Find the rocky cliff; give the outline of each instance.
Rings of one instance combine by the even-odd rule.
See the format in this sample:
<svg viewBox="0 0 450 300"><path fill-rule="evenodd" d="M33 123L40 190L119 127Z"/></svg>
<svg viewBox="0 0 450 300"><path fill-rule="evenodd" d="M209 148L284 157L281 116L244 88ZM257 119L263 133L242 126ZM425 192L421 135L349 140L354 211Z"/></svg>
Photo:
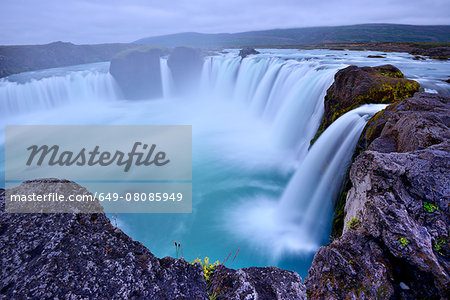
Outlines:
<svg viewBox="0 0 450 300"><path fill-rule="evenodd" d="M207 282L200 264L169 257L159 259L140 243L133 240L113 225L103 213L87 214L14 214L5 213L5 190L0 190L0 265L0 299L169 299L209 299L213 293L217 299L258 299L305 299L305 288L298 274L276 268L254 268L234 270L219 266L213 278ZM17 193L42 192L42 185L36 181L24 182L16 189ZM71 182L78 193L89 193L84 188ZM65 193L72 193L66 189Z"/></svg>
<svg viewBox="0 0 450 300"><path fill-rule="evenodd" d="M203 64L203 58L200 49L185 47L176 47L171 52L168 58L168 65L170 69L173 81L175 93L179 95L185 95L195 91L195 88L200 80L201 72Z"/></svg>
<svg viewBox="0 0 450 300"><path fill-rule="evenodd" d="M141 47L122 52L112 58L110 66L110 73L116 80L120 88L125 99L132 100L137 100L155 98L159 98L163 96L160 59L166 49L147 47Z"/></svg>
<svg viewBox="0 0 450 300"><path fill-rule="evenodd" d="M449 211L450 189L450 98L431 94L418 93L413 97L393 104L373 117L366 127L364 135L364 143L367 150L357 157L351 168L350 177L352 186L346 197L344 234L326 247L321 247L315 256L305 284L312 298L338 299L441 299L449 296L450 270L448 238L450 227Z"/></svg>

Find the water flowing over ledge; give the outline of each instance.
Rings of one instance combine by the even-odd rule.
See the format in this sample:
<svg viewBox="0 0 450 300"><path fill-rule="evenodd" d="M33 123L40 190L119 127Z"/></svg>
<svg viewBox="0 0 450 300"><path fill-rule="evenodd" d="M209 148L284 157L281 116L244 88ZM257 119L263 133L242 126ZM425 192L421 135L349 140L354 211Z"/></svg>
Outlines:
<svg viewBox="0 0 450 300"><path fill-rule="evenodd" d="M135 101L124 101L114 78L108 73L108 63L96 64L19 74L0 81L0 115L4 116L2 126L13 123L47 124L192 124L194 132L194 195L194 210L192 215L119 215L117 222L124 231L145 244L158 256L173 255L172 240L182 241L187 259L194 259L199 255L207 255L214 259L223 259L231 250L241 249L236 267L273 264L295 270L304 275L309 267L314 251L328 239L333 201L339 189L356 142L368 118L383 106L365 106L345 114L326 130L312 148L308 151L309 143L318 128L323 112L323 98L337 70L351 64L380 64L363 58L369 53L349 53L342 51L313 51L303 54L275 51L248 57L242 60L233 53L205 58L201 76L189 95L175 95L173 79L165 58L161 58L162 99ZM398 54L388 54L388 58L403 70L402 63L412 78L418 77L434 85L429 87L438 89L439 83L434 73L428 74L424 63L411 61Z"/></svg>

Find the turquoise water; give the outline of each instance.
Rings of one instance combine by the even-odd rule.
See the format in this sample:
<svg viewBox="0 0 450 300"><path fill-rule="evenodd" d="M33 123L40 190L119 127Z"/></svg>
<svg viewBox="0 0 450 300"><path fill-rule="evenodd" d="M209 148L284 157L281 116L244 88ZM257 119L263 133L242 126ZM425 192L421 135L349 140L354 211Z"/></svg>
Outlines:
<svg viewBox="0 0 450 300"><path fill-rule="evenodd" d="M168 90L170 78L164 77L166 87L164 99L133 102L121 100L120 91L107 71L109 63L102 63L19 74L0 81L0 112L1 140L4 140L4 126L17 124L192 124L193 130L193 214L117 214L117 225L134 239L143 243L157 256L176 256L174 241L181 242L184 256L187 260L208 256L212 261L225 259L231 252L231 258L239 250L231 268L274 265L296 271L305 277L315 251L328 240L331 211L319 216L317 228L304 231L295 223L284 223L290 214L308 206L308 201L299 203L296 199L308 199L309 193L306 189L295 191L300 185L293 178L299 178L306 162L310 160L308 150L309 141L314 135L323 112L323 97L337 70L351 64L362 66L392 63L401 69L407 77L417 79L427 91L449 94L450 85L442 81L450 72L450 63L436 60L414 61L409 54L387 53L385 59L369 59L367 55L380 53L318 50L306 51L261 49L262 54L240 62L233 49L229 54L206 59L200 86L191 96L173 98ZM334 195L315 196L311 193L311 201L321 201ZM329 143L325 141L315 155L319 159ZM345 170L347 164L342 159L342 164L334 166L339 171ZM359 126L364 123L367 113L357 117ZM323 183L320 178L313 185L320 190ZM328 153L330 164L337 157ZM4 170L3 158L0 169ZM3 171L0 179L4 181Z"/></svg>

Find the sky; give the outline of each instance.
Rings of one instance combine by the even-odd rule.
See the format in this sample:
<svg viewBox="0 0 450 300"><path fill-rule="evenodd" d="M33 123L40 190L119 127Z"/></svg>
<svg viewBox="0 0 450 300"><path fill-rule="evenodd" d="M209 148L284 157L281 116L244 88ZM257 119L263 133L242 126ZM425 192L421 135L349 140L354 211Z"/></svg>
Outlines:
<svg viewBox="0 0 450 300"><path fill-rule="evenodd" d="M264 29L344 25L371 23L386 23L428 25L450 25L450 0L271 0L103 0L0 0L0 44L43 44L55 41L62 41L80 44L114 42L131 42L144 37L191 31L206 33L239 32Z"/></svg>

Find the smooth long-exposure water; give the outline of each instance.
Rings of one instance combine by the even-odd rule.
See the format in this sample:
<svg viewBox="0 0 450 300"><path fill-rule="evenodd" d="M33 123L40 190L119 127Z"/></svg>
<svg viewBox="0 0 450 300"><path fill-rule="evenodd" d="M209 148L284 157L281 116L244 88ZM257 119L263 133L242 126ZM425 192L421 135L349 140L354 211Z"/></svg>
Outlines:
<svg viewBox="0 0 450 300"><path fill-rule="evenodd" d="M407 53L387 53L383 59L366 58L368 55L381 53L370 51L346 51L314 50L308 51L263 49L261 54L241 60L234 49L225 54L205 58L202 74L197 85L189 95L174 97L169 69L165 58L161 59L164 98L132 102L122 100L120 90L108 72L109 62L16 74L0 81L0 122L3 142L5 125L27 124L193 124L193 214L119 214L117 220L119 227L133 238L142 242L157 256L175 255L174 240L181 242L186 260L207 256L212 260L221 260L240 249L232 267L260 266L273 265L297 271L304 277L315 252L320 245L326 244L330 230L333 202L340 187L357 140L367 120L384 105L368 105L349 112L334 123L308 151L309 143L318 128L323 112L323 99L336 71L349 65L372 66L390 63L398 67L407 77L418 81L427 92L450 94L450 84L443 81L450 72L450 63L436 60L416 61ZM0 179L4 183L4 171Z"/></svg>

